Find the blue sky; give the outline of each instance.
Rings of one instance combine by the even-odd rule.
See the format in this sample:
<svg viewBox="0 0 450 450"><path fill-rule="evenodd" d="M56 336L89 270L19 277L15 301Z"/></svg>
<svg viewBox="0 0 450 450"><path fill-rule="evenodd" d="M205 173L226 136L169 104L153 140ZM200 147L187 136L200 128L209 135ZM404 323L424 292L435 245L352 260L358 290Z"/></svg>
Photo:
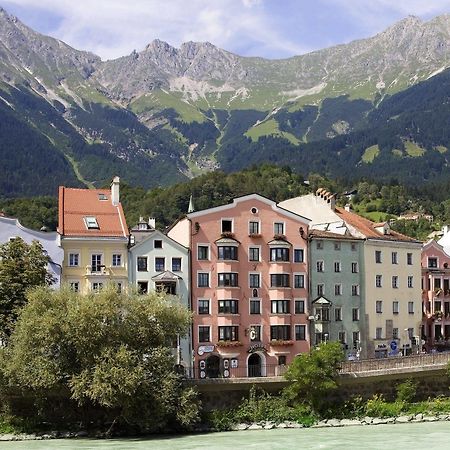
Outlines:
<svg viewBox="0 0 450 450"><path fill-rule="evenodd" d="M450 0L127 0L12 0L0 0L0 5L29 26L40 32L60 39L77 49L92 51L107 60L128 54L135 49L139 51L154 39L158 38L178 47L183 41L208 41L222 48L244 56L258 56L270 58L284 58L374 35L408 15L416 15L425 21L444 13L450 13Z"/></svg>

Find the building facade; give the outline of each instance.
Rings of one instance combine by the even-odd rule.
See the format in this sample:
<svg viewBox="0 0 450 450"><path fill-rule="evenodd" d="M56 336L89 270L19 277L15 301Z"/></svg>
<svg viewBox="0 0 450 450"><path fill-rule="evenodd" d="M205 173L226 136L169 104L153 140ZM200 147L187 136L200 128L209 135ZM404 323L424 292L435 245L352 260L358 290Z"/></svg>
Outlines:
<svg viewBox="0 0 450 450"><path fill-rule="evenodd" d="M169 232L170 236L183 243L189 242L191 253L193 328L194 368L198 377L267 376L281 374L285 365L290 363L295 355L309 350L309 336L307 300L308 296L307 249L308 219L283 209L274 202L261 196L254 194L235 199L230 204L188 214L186 219L179 221Z"/></svg>
<svg viewBox="0 0 450 450"><path fill-rule="evenodd" d="M434 349L438 351L450 350L450 256L442 245L432 239L424 245L422 253L422 270L423 316L422 333L421 337L425 342L425 346L428 351Z"/></svg>
<svg viewBox="0 0 450 450"><path fill-rule="evenodd" d="M154 221L150 219L148 223L141 220L137 226L131 229L131 242L128 261L129 277L130 284L134 286L139 292L144 293L152 291L163 291L177 298L183 306L190 309L190 278L189 255L188 249L156 229ZM189 329L188 335L178 339L176 357L177 363L183 365L186 370L192 366L191 334Z"/></svg>
<svg viewBox="0 0 450 450"><path fill-rule="evenodd" d="M119 200L119 178L115 177L111 185L111 190L99 189L76 189L63 187L59 187L59 218L58 231L61 237L61 245L64 251L63 272L63 281L69 284L73 290L84 293L100 289L109 283L114 283L120 290L128 285L128 248L129 234L123 210Z"/></svg>
<svg viewBox="0 0 450 450"><path fill-rule="evenodd" d="M365 327L365 311L364 260L363 253L364 241L350 236L312 230L310 234L310 267L311 329L311 344L314 345L324 341L340 341L343 345L347 358L352 359L366 356L367 350L363 339Z"/></svg>

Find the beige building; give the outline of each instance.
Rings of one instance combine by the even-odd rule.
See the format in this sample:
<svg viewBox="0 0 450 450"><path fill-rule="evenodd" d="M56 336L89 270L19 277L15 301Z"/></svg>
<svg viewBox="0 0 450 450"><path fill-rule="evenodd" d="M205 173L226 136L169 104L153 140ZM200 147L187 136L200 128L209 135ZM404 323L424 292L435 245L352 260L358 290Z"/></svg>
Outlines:
<svg viewBox="0 0 450 450"><path fill-rule="evenodd" d="M110 283L114 283L120 290L128 284L128 248L129 234L123 210L119 200L119 178L115 177L111 185L111 190L99 189L79 189L59 187L59 218L58 231L61 236L61 245L64 251L62 281L69 284L74 291L85 293L91 290L98 290Z"/></svg>

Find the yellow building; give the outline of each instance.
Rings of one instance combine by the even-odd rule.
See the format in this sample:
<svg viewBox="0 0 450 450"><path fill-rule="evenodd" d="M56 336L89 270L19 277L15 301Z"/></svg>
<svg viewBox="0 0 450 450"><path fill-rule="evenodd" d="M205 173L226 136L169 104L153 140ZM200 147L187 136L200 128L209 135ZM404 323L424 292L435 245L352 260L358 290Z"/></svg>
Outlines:
<svg viewBox="0 0 450 450"><path fill-rule="evenodd" d="M115 283L120 290L128 284L128 248L129 234L123 210L119 200L119 177L115 177L112 182L110 190L100 189L80 189L59 187L59 218L58 231L61 236L61 245L64 251L64 257L62 275L62 281L69 284L73 290L83 293L93 290L99 290L108 283Z"/></svg>

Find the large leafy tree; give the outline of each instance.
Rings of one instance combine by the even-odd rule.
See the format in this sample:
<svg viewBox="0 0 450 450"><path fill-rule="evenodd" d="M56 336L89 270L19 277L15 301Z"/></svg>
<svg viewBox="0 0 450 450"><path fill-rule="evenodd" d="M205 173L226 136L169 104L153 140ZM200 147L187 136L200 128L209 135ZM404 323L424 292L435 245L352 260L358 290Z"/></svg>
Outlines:
<svg viewBox="0 0 450 450"><path fill-rule="evenodd" d="M337 342L328 342L312 348L310 352L298 355L290 365L285 375L288 380L292 381L292 384L287 388L286 392L292 400L300 401L306 403L316 411L320 411L326 403L329 394L337 388L337 380L340 366L344 358L344 354L341 343Z"/></svg>
<svg viewBox="0 0 450 450"><path fill-rule="evenodd" d="M112 423L132 425L142 431L162 430L169 424L187 427L197 419L198 410L195 393L191 389L183 389L181 377L175 372L171 344L178 335L185 335L189 327L190 317L188 310L163 293L154 293L144 296L133 293L118 293L112 286L97 293L80 295L63 288L60 292L45 288L38 288L29 293L27 305L23 308L7 347L3 350L0 361L0 369L10 388L23 393L25 397L45 398L63 396L75 400L80 412L88 410L99 411ZM46 401L43 413L45 418L45 408L51 408L51 401Z"/></svg>
<svg viewBox="0 0 450 450"><path fill-rule="evenodd" d="M47 267L50 259L46 252L38 241L34 241L28 245L23 239L18 237L0 246L0 337L4 340L9 336L16 320L19 309L27 303L26 294L27 290L33 287L52 284L55 280L53 276L48 272Z"/></svg>

